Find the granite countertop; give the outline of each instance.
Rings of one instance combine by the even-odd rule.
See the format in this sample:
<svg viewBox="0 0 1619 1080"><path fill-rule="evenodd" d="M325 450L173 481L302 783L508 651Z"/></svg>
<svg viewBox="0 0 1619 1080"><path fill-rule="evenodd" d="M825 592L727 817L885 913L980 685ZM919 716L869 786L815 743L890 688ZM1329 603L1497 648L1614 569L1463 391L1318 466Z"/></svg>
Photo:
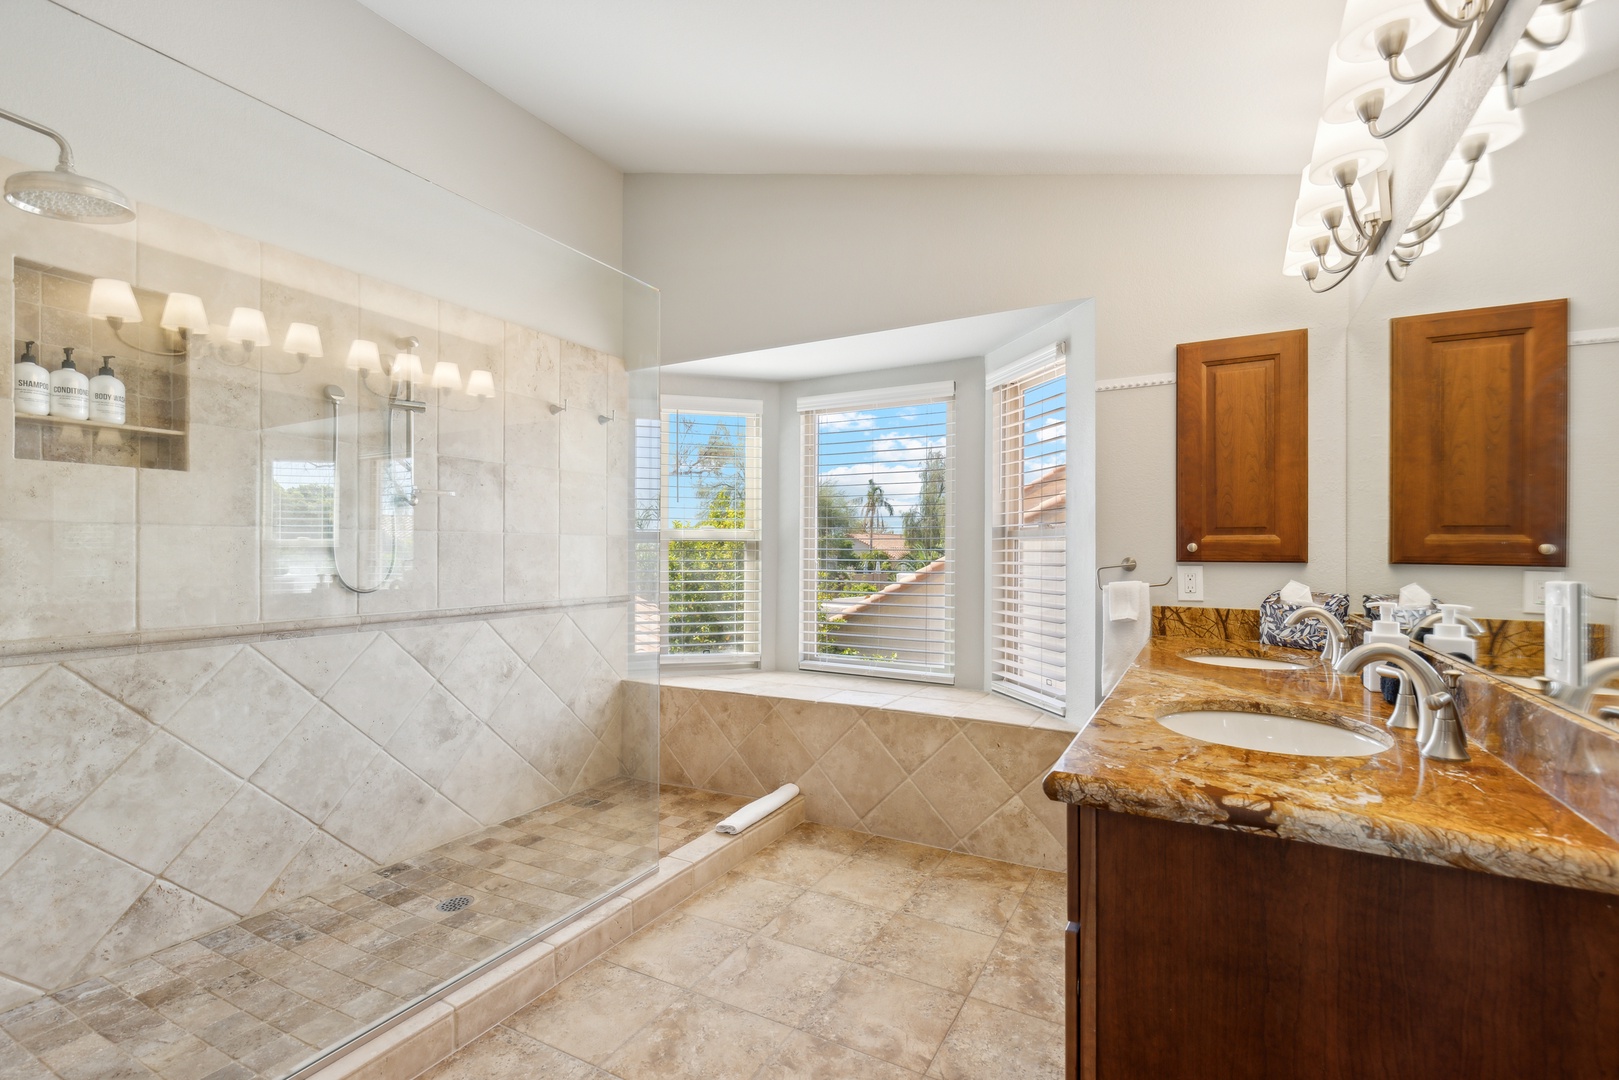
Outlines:
<svg viewBox="0 0 1619 1080"><path fill-rule="evenodd" d="M1470 739L1471 761L1450 764L1421 758L1410 731L1390 731L1382 725L1391 707L1363 689L1358 676L1334 676L1308 653L1235 643L1155 637L1048 774L1043 785L1050 799L1112 811L1218 827L1619 895L1619 843ZM1156 722L1158 716L1194 709L1301 712L1364 731L1371 725L1394 739L1391 749L1367 757L1301 757L1235 749L1177 734ZM1198 653L1238 653L1310 663L1304 671L1270 671L1206 666L1183 658Z"/></svg>

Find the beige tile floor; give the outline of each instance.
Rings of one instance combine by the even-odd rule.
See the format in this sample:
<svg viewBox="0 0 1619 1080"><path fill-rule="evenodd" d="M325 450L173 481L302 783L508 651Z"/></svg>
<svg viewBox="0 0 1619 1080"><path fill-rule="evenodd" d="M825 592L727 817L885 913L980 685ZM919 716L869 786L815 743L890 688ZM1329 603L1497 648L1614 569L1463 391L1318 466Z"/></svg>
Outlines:
<svg viewBox="0 0 1619 1080"><path fill-rule="evenodd" d="M1059 875L808 823L761 852L425 1075L424 1080L790 1080L899 1080L920 1075L958 1080L1038 1080L1062 1076L1062 880Z"/></svg>
<svg viewBox="0 0 1619 1080"><path fill-rule="evenodd" d="M746 799L620 779L606 784L131 963L0 1014L0 1080L119 1080L157 1076L166 1080L275 1080L430 990L535 933L653 862L653 851L664 853L707 831ZM457 895L473 898L465 910L441 913L436 905Z"/></svg>

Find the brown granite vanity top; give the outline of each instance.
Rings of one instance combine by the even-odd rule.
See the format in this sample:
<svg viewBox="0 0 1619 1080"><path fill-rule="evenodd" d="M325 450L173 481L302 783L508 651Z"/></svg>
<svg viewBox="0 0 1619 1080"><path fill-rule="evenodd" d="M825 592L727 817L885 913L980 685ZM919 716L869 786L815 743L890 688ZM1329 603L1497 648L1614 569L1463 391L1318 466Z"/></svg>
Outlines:
<svg viewBox="0 0 1619 1080"><path fill-rule="evenodd" d="M1619 843L1470 739L1471 761L1453 764L1425 759L1417 753L1412 733L1383 727L1390 708L1354 676L1335 676L1304 652L1241 644L1155 637L1048 774L1043 785L1050 799L1112 811L1218 827L1619 895ZM1374 727L1394 740L1390 749L1367 757L1306 757L1242 750L1182 736L1157 723L1157 717L1195 709L1302 713L1365 732ZM1278 671L1212 667L1183 658L1186 654L1215 651L1310 662L1304 671Z"/></svg>

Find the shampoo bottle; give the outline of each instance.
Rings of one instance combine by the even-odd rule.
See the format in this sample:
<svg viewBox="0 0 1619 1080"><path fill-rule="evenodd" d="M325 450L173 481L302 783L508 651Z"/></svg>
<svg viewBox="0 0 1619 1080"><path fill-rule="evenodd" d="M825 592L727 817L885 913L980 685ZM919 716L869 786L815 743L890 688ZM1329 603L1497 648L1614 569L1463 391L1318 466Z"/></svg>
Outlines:
<svg viewBox="0 0 1619 1080"><path fill-rule="evenodd" d="M34 341L25 342L25 352L15 365L14 374L14 406L16 412L24 415L45 416L50 414L50 374L38 364L34 351Z"/></svg>
<svg viewBox="0 0 1619 1080"><path fill-rule="evenodd" d="M1428 647L1439 652L1471 661L1477 660L1477 642L1467 634L1467 628L1457 621L1457 616L1471 610L1470 606L1453 604L1440 604L1440 609L1443 614L1442 621L1433 628L1425 643Z"/></svg>
<svg viewBox="0 0 1619 1080"><path fill-rule="evenodd" d="M73 347L64 348L64 357L61 368L50 374L51 401L50 415L67 419L84 420L89 418L89 379L77 370L72 359Z"/></svg>
<svg viewBox="0 0 1619 1080"><path fill-rule="evenodd" d="M1401 629L1395 614L1398 605L1393 602L1379 602L1377 606L1379 617L1374 623L1371 631L1364 635L1364 643L1384 643L1409 649L1409 640ZM1378 664L1368 664L1363 670L1363 685L1367 690L1382 691L1382 678L1377 672Z"/></svg>
<svg viewBox="0 0 1619 1080"><path fill-rule="evenodd" d="M90 419L115 424L124 424L126 420L126 387L115 375L110 365L113 356L103 356L103 364L96 376L89 381L90 399Z"/></svg>

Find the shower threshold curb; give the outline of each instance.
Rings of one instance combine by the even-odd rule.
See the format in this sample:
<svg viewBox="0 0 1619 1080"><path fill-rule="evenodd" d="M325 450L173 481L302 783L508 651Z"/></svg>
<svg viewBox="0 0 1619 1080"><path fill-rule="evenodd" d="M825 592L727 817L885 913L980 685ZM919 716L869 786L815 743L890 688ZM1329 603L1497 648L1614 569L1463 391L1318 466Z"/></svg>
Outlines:
<svg viewBox="0 0 1619 1080"><path fill-rule="evenodd" d="M738 836L708 832L661 858L656 870L539 939L503 957L361 1037L293 1074L288 1080L412 1080L549 991L556 984L805 821L805 798L801 794Z"/></svg>

